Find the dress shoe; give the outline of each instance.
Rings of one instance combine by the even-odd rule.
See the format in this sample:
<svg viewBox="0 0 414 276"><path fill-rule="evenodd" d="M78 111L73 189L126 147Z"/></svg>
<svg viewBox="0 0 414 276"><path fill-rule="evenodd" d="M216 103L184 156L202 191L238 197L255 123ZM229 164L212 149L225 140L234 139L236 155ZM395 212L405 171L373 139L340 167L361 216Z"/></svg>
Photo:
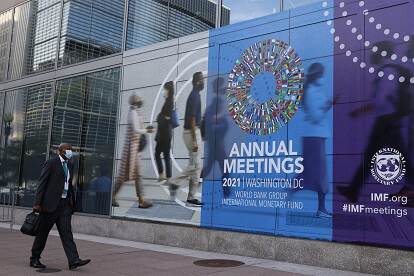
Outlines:
<svg viewBox="0 0 414 276"><path fill-rule="evenodd" d="M39 259L31 259L30 262L30 267L38 268L43 269L47 267L45 265L41 263Z"/></svg>
<svg viewBox="0 0 414 276"><path fill-rule="evenodd" d="M69 270L73 270L77 268L85 265L91 262L91 260L89 259L82 260L80 259L74 263L69 265Z"/></svg>

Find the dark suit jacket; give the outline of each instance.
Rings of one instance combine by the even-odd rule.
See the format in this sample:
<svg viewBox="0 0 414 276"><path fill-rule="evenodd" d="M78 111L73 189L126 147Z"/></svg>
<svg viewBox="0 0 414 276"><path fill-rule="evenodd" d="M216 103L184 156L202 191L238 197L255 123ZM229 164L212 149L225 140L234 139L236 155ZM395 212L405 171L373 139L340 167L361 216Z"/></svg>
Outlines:
<svg viewBox="0 0 414 276"><path fill-rule="evenodd" d="M41 205L41 211L50 213L56 210L61 199L64 188L65 179L63 167L59 155L45 162L42 169L37 190L36 193L34 205ZM72 184L73 172L73 164L70 162L68 162L68 167L70 175L69 183L68 198L70 200L70 204L74 212L75 200L75 195L74 190Z"/></svg>

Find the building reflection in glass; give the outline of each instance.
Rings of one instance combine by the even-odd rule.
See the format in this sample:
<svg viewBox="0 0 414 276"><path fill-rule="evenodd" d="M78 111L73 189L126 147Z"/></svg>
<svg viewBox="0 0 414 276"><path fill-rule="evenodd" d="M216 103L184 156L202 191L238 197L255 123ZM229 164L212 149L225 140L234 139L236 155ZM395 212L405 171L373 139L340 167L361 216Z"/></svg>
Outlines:
<svg viewBox="0 0 414 276"><path fill-rule="evenodd" d="M59 144L63 142L71 144L76 152L74 159L75 167L74 183L78 189L77 195L78 211L103 214L109 214L115 137L119 88L120 70L117 68L63 80L58 82L54 105L54 111L52 131L51 154L54 154Z"/></svg>
<svg viewBox="0 0 414 276"><path fill-rule="evenodd" d="M33 202L33 198L34 192L37 187L37 181L41 167L46 158L51 107L52 85L53 84L49 83L2 93L5 97L2 124L2 130L0 152L0 170L2 173L0 177L1 186L19 187L20 191L18 199L18 204L22 206L31 206Z"/></svg>
<svg viewBox="0 0 414 276"><path fill-rule="evenodd" d="M122 47L122 42L124 15L124 8L125 2L122 0L117 1L101 0L72 1L65 1L63 9L62 25L59 54L59 65L62 66L89 60L96 58L105 56L120 52Z"/></svg>
<svg viewBox="0 0 414 276"><path fill-rule="evenodd" d="M128 20L126 49L132 49L172 39L207 30L215 27L217 3L209 0L129 0ZM230 11L227 8L223 7L222 16L222 20L226 26L229 22Z"/></svg>

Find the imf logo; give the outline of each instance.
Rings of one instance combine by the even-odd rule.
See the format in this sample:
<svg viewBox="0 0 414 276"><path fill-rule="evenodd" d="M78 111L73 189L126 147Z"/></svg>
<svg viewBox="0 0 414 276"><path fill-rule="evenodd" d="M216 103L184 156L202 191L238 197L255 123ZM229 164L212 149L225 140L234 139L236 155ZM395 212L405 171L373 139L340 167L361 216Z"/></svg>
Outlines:
<svg viewBox="0 0 414 276"><path fill-rule="evenodd" d="M376 153L373 157L371 161L371 173L376 181L385 185L392 185L401 181L404 176L406 172L405 164L406 162L403 155L397 150L393 148L383 148Z"/></svg>

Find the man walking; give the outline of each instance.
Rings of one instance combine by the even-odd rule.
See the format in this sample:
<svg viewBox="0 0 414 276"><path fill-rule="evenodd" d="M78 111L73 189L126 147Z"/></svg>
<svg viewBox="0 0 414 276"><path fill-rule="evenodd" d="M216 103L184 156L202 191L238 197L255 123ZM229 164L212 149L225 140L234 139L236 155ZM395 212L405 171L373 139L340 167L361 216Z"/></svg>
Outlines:
<svg viewBox="0 0 414 276"><path fill-rule="evenodd" d="M39 231L34 241L32 248L32 254L30 260L30 266L36 268L47 268L40 261L41 254L45 247L49 232L55 223L57 227L65 253L68 259L69 269L72 270L89 263L91 259L80 260L73 237L71 226L71 217L74 211L75 205L75 196L72 184L73 166L70 160L72 156L72 148L70 144L60 144L58 151L58 156L46 161L42 169L37 190L33 209L40 212L39 221Z"/></svg>
<svg viewBox="0 0 414 276"><path fill-rule="evenodd" d="M186 104L184 123L183 139L189 155L189 160L188 165L183 174L171 182L175 184L170 184L170 189L173 195L178 187L176 183L183 179L189 179L189 190L187 198L187 205L199 207L203 204L195 197L199 183L199 179L201 168L201 161L200 157L201 141L200 125L201 121L201 100L200 93L204 88L204 78L202 72L194 73L192 81L193 89L188 98Z"/></svg>

